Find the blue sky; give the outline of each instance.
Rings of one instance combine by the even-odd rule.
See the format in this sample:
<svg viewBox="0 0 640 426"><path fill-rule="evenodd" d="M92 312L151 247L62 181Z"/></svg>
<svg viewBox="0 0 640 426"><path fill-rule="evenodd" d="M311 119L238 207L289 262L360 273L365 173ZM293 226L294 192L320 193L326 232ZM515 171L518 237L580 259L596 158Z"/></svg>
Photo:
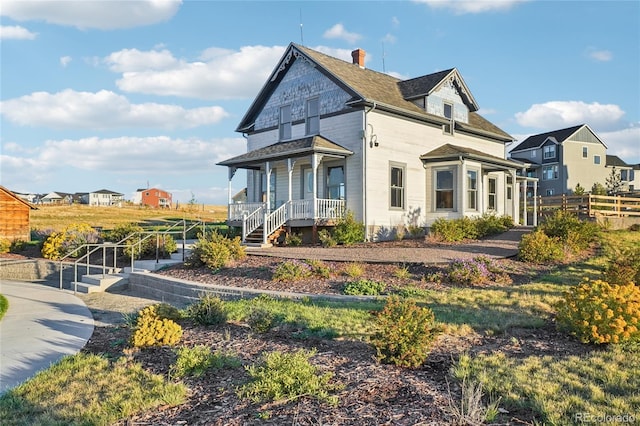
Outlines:
<svg viewBox="0 0 640 426"><path fill-rule="evenodd" d="M456 66L482 109L479 113L521 141L528 135L587 123L609 147L608 154L618 155L628 163L640 163L640 1L425 1L245 2L160 0L148 1L64 1L0 0L1 76L0 183L17 192L88 192L104 188L121 192L129 199L137 188L159 187L174 193L174 201L225 204L227 200L227 170L214 163L246 151L245 141L235 128L289 43L295 42L350 61L353 48L366 50L366 67L402 78L411 78ZM234 192L245 186L240 173L233 180Z"/></svg>

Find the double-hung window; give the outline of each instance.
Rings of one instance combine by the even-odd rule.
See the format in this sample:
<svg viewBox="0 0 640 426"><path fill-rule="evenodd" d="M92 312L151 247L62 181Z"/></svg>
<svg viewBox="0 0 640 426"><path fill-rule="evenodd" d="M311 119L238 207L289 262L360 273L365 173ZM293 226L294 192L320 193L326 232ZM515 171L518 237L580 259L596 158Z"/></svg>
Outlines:
<svg viewBox="0 0 640 426"><path fill-rule="evenodd" d="M594 164L598 165L601 164L601 159L600 155L594 155Z"/></svg>
<svg viewBox="0 0 640 426"><path fill-rule="evenodd" d="M588 158L588 148L587 146L583 146L582 149L582 158Z"/></svg>
<svg viewBox="0 0 640 426"><path fill-rule="evenodd" d="M558 179L558 165L553 165L549 166L545 166L543 167L542 176L543 180L553 180Z"/></svg>
<svg viewBox="0 0 640 426"><path fill-rule="evenodd" d="M489 178L488 181L488 201L487 208L491 210L496 210L497 206L497 179L495 178Z"/></svg>
<svg viewBox="0 0 640 426"><path fill-rule="evenodd" d="M435 193L436 210L454 210L454 189L455 173L453 169L442 169L435 171L436 188Z"/></svg>
<svg viewBox="0 0 640 426"><path fill-rule="evenodd" d="M444 103L443 106L443 113L444 117L448 119L450 123L443 125L443 130L445 134L453 134L453 105L449 103Z"/></svg>
<svg viewBox="0 0 640 426"><path fill-rule="evenodd" d="M556 157L556 146L554 145L548 145L543 147L543 158L546 159L552 159Z"/></svg>
<svg viewBox="0 0 640 426"><path fill-rule="evenodd" d="M328 167L327 172L327 194L329 199L338 199L342 200L345 199L345 181L344 166L334 166L332 167Z"/></svg>
<svg viewBox="0 0 640 426"><path fill-rule="evenodd" d="M313 98L308 100L307 99L306 122L306 135L314 135L319 134L319 98Z"/></svg>
<svg viewBox="0 0 640 426"><path fill-rule="evenodd" d="M390 207L393 209L404 209L405 205L405 171L406 169L404 165L396 164L390 164Z"/></svg>
<svg viewBox="0 0 640 426"><path fill-rule="evenodd" d="M477 201L477 178L478 172L474 170L467 170L467 210L478 210Z"/></svg>
<svg viewBox="0 0 640 426"><path fill-rule="evenodd" d="M291 128L292 124L291 105L285 105L280 108L279 134L280 140L286 140L291 139Z"/></svg>

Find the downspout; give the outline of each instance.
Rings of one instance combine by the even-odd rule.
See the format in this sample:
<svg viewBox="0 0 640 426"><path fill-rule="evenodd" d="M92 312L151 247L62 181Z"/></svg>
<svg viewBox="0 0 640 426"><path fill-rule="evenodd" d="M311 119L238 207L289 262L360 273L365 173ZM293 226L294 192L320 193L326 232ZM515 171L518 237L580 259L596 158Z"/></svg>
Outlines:
<svg viewBox="0 0 640 426"><path fill-rule="evenodd" d="M367 114L371 112L375 109L377 105L375 100L372 105L367 112L367 110L364 111L363 120L362 147L362 188L363 192L362 194L363 198L362 200L363 222L365 226L365 242L370 240L368 223L367 222L367 185L366 187L367 177L366 173L367 167L366 157L367 147L367 128L368 130Z"/></svg>

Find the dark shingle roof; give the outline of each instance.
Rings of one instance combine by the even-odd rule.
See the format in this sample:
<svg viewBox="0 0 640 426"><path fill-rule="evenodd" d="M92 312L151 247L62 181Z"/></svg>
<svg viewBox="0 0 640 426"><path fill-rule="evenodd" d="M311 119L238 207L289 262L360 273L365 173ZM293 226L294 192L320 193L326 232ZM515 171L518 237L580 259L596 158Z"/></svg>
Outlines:
<svg viewBox="0 0 640 426"><path fill-rule="evenodd" d="M615 167L629 167L629 165L617 156L613 155L606 155L606 166Z"/></svg>
<svg viewBox="0 0 640 426"><path fill-rule="evenodd" d="M432 89L455 69L451 69L420 77L403 81L390 75L367 69L297 44L292 43L287 50L295 49L319 66L320 70L331 78L352 96L351 104L355 105L359 103L371 104L375 103L378 107L413 117L438 123L444 123L447 119L428 113L408 99L415 97L422 91ZM477 131L487 136L510 142L514 138L476 113L470 111L468 124L462 122L462 127L468 131ZM236 130L241 131L247 131L258 113L262 102L271 92L267 84L249 110ZM275 71L270 80L273 81L279 71Z"/></svg>
<svg viewBox="0 0 640 426"><path fill-rule="evenodd" d="M535 135L530 136L510 151L515 152L528 149L537 148L543 144L547 138L551 137L555 138L558 143L562 143L563 142L577 131L585 125L583 124L571 127L564 129L556 130Z"/></svg>
<svg viewBox="0 0 640 426"><path fill-rule="evenodd" d="M259 168L263 164L265 160L273 160L291 157L298 157L316 153L336 154L346 156L353 154L353 152L321 136L317 135L289 141L280 142L261 148L246 153L218 163L218 165L244 167L251 168L255 167Z"/></svg>
<svg viewBox="0 0 640 426"><path fill-rule="evenodd" d="M491 155L475 149L449 144L445 144L420 156L420 159L426 162L441 161L449 159L456 159L461 157L471 159L473 159L510 168L520 168L524 165L517 161L511 160L507 160L503 158Z"/></svg>

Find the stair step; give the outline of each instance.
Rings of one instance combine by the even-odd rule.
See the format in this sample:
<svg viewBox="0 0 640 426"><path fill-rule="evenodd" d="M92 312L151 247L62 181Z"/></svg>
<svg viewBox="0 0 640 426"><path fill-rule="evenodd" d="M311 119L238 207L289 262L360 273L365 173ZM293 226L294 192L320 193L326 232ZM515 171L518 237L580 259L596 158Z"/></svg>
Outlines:
<svg viewBox="0 0 640 426"><path fill-rule="evenodd" d="M85 275L82 277L82 281L75 282L71 282L71 288L74 289L81 293L86 293L103 292L110 288L124 286L128 284L128 276L125 274L118 274L104 275L101 274L97 275Z"/></svg>

